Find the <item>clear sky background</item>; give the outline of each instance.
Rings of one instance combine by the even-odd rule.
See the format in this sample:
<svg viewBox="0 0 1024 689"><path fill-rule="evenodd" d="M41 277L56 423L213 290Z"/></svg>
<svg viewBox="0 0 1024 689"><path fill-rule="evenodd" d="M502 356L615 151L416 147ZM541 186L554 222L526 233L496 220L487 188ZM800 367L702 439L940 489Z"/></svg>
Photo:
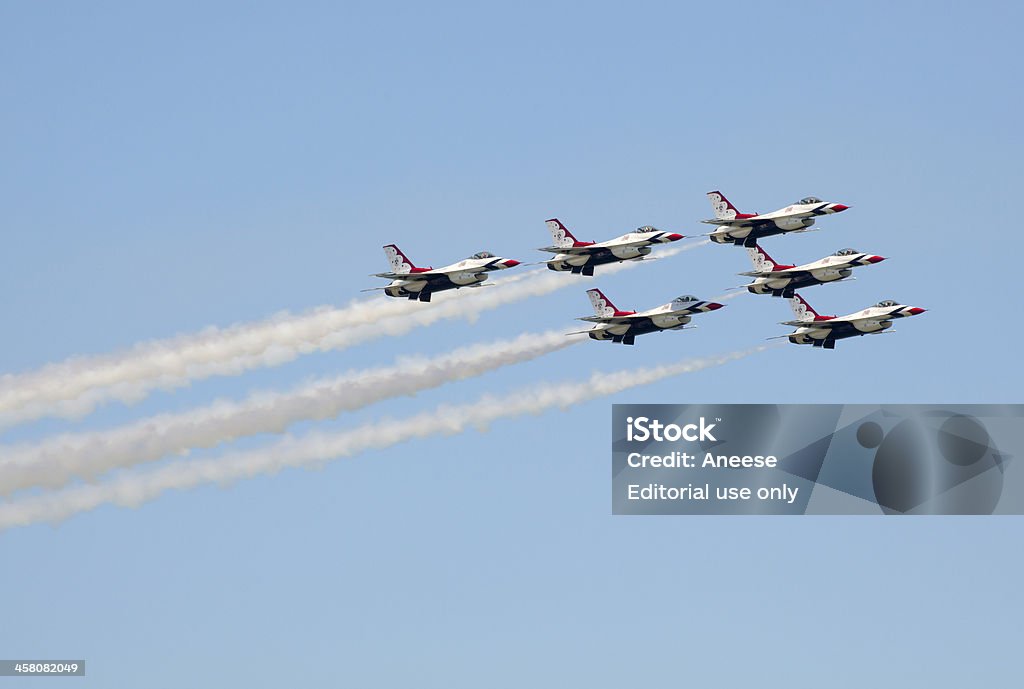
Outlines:
<svg viewBox="0 0 1024 689"><path fill-rule="evenodd" d="M77 354L113 352L136 342L350 300L386 267L380 245L396 241L416 263L443 265L483 249L529 262L550 239L542 221L557 215L582 239L606 239L646 223L688 235L706 231L708 189L722 189L742 211L769 211L811 194L852 207L819 223L822 231L764 241L776 260L801 264L848 246L890 257L849 283L807 289L805 297L822 313L849 313L889 297L930 310L887 335L842 342L833 353L790 346L561 412L494 424L491 430L412 443L303 471L167 495L136 510L107 506L68 521L0 532L0 657L86 657L86 686L602 687L688 685L961 687L1018 685L1021 605L1019 518L624 518L610 515L608 423L611 402L1021 402L1018 211L1021 181L1020 3L447 3L5 3L0 6L0 303L3 320L0 372L21 372ZM735 247L708 246L486 314L235 378L211 379L130 407L113 403L80 422L45 420L9 429L0 442L32 440L63 429L92 429L395 360L402 353L440 353L457 345L569 325L591 310L583 290L597 284L622 308L648 308L687 292L709 298L740 282L748 257ZM787 332L785 301L742 294L691 331L645 336L633 348L589 341L542 359L294 431L348 427L528 384L742 349ZM54 680L0 679L0 686L26 686Z"/></svg>

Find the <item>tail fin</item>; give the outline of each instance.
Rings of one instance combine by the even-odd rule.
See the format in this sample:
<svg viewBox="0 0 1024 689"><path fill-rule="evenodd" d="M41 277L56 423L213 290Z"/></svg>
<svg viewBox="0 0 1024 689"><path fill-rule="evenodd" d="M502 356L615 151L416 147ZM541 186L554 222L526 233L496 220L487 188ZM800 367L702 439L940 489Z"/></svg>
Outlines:
<svg viewBox="0 0 1024 689"><path fill-rule="evenodd" d="M797 293L788 300L796 320L803 321L813 321L819 317L819 314L804 300L802 296Z"/></svg>
<svg viewBox="0 0 1024 689"><path fill-rule="evenodd" d="M720 191L712 191L707 193L707 196L710 201L714 211L716 219L723 220L730 220L742 215Z"/></svg>
<svg viewBox="0 0 1024 689"><path fill-rule="evenodd" d="M555 247L570 247L578 245L578 241L564 225L556 218L546 220L546 224L552 236Z"/></svg>
<svg viewBox="0 0 1024 689"><path fill-rule="evenodd" d="M620 311L610 302L600 290L595 288L587 290L587 294L595 311L595 315L599 317L606 317L613 316Z"/></svg>
<svg viewBox="0 0 1024 689"><path fill-rule="evenodd" d="M779 264L770 257L756 242L754 246L745 248L749 255L755 272L772 272Z"/></svg>
<svg viewBox="0 0 1024 689"><path fill-rule="evenodd" d="M395 244L391 244L383 247L385 255L388 260L393 272L397 274L406 274L419 271Z"/></svg>

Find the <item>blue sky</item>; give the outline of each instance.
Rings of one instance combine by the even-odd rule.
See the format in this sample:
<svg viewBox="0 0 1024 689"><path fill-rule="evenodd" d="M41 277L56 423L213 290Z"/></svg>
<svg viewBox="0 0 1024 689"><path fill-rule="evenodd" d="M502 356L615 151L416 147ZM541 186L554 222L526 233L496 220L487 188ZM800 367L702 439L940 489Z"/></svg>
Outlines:
<svg viewBox="0 0 1024 689"><path fill-rule="evenodd" d="M605 239L646 223L688 235L706 231L707 190L721 188L742 211L769 211L809 194L852 206L814 232L764 241L776 260L801 264L847 246L891 257L848 284L812 288L804 296L822 313L847 313L889 297L930 309L888 336L844 342L832 353L790 346L561 412L495 424L490 431L406 444L327 466L172 494L134 510L106 506L58 526L41 525L0 533L0 590L5 591L0 656L87 658L87 686L185 685L538 686L706 683L804 686L1009 684L1022 600L1008 573L1020 568L1019 519L613 518L610 513L608 423L611 402L1020 402L1014 209L1021 183L1019 5L1012 3L658 3L382 5L378 3L179 3L161 6L95 2L0 6L0 189L0 301L5 333L0 372L26 371L71 355L110 352L144 340L347 301L386 267L380 246L395 241L416 263L445 264L483 249L527 261L549 240L543 221L557 215L582 239ZM583 290L597 284L621 308L647 308L688 292L709 298L738 283L750 263L738 248L709 246L462 321L233 378L210 379L132 406L110 405L80 422L45 420L7 430L3 443L37 439L58 430L109 428L129 420L391 361L403 353L439 353L463 343L561 327L590 310ZM785 332L786 302L743 294L692 331L646 336L633 348L590 342L486 376L294 430L345 428L521 385L744 348Z"/></svg>

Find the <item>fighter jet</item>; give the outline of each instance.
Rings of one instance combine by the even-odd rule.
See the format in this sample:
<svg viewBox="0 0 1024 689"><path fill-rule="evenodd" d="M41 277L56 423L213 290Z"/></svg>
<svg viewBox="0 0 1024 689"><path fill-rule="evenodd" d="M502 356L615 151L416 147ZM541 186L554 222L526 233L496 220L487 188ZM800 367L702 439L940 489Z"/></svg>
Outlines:
<svg viewBox="0 0 1024 689"><path fill-rule="evenodd" d="M651 245L674 242L684 238L681 234L664 232L649 226L643 226L634 231L613 239L601 242L582 242L576 239L566 227L557 219L551 219L546 221L555 245L538 250L557 254L545 262L550 270L559 271L568 271L589 276L593 276L595 266L605 264L643 258L651 253Z"/></svg>
<svg viewBox="0 0 1024 689"><path fill-rule="evenodd" d="M383 247L386 256L392 268L392 272L374 274L374 277L388 278L393 281L385 287L373 288L383 290L389 297L402 297L423 302L430 302L432 294L437 292L464 287L479 287L488 277L487 272L515 267L520 264L517 260L503 258L486 251L479 252L466 259L441 268L422 268L414 266L396 245L392 244Z"/></svg>
<svg viewBox="0 0 1024 689"><path fill-rule="evenodd" d="M843 280L851 276L853 268L882 262L886 259L881 256L865 253L849 248L842 249L831 255L813 262L797 266L777 263L757 243L747 248L754 270L739 274L755 278L753 282L744 286L750 292L756 294L770 294L776 297L793 298L796 289Z"/></svg>
<svg viewBox="0 0 1024 689"><path fill-rule="evenodd" d="M608 340L632 346L637 335L668 330L683 329L690 321L693 314L717 310L725 306L719 303L703 301L693 296L681 296L669 303L646 311L620 311L597 289L586 291L595 311L595 316L579 318L581 320L598 324L592 329L578 332L588 334L592 340Z"/></svg>
<svg viewBox="0 0 1024 689"><path fill-rule="evenodd" d="M827 349L834 349L837 340L864 335L881 333L891 327L894 320L918 315L925 312L923 308L907 306L891 300L881 301L875 305L854 313L843 316L820 316L798 293L788 300L797 320L782 322L783 325L796 326L798 330L786 336L792 344L806 344Z"/></svg>
<svg viewBox="0 0 1024 689"><path fill-rule="evenodd" d="M707 236L716 243L742 245L750 247L760 238L793 232L807 231L814 223L817 216L837 213L845 210L849 207L842 204L825 202L815 197L806 197L793 204L767 214L748 214L740 213L719 190L706 193L717 217L701 222L722 226Z"/></svg>

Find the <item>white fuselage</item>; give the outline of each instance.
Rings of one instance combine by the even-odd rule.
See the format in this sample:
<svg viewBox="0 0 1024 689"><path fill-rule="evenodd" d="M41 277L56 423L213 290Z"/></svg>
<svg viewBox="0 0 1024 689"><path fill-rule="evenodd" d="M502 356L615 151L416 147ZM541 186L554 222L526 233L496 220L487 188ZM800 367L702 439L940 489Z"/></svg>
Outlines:
<svg viewBox="0 0 1024 689"><path fill-rule="evenodd" d="M690 323L694 314L712 311L722 308L722 304L698 300L676 300L648 310L636 312L610 312L605 315L581 318L581 320L599 323L594 328L587 332L593 340L611 340L633 344L633 338L639 335L683 328Z"/></svg>
<svg viewBox="0 0 1024 689"><path fill-rule="evenodd" d="M786 269L772 272L755 278L749 286L756 292L778 290L786 288L795 282L810 284L826 283L844 279L852 275L852 268L868 264L873 256L869 254L859 254L852 256L838 256L832 255L816 261Z"/></svg>
<svg viewBox="0 0 1024 689"><path fill-rule="evenodd" d="M654 245L669 243L681 239L681 235L654 230L646 232L631 232L609 240L581 246L574 246L572 240L566 240L567 244L562 251L557 251L562 246L550 247L555 255L546 262L551 270L579 272L582 267L588 267L588 275L594 266L641 258L650 254Z"/></svg>
<svg viewBox="0 0 1024 689"><path fill-rule="evenodd" d="M596 329L594 339L610 339L614 336L621 336L632 330L636 334L680 328L691 322L692 313L684 309L680 309L671 302L652 309L631 314L630 319L636 322L626 322L609 324Z"/></svg>
<svg viewBox="0 0 1024 689"><path fill-rule="evenodd" d="M817 340L840 339L880 332L891 327L894 320L916 315L924 310L904 305L886 306L888 307L873 306L860 311L822 321L807 321L806 324L801 323L789 337L790 341L799 344L807 344Z"/></svg>
<svg viewBox="0 0 1024 689"><path fill-rule="evenodd" d="M390 296L405 296L418 293L429 287L434 291L468 286L481 283L487 280L489 271L505 269L502 258L495 257L484 259L465 259L444 267L417 273L409 273L407 277L392 280L384 291Z"/></svg>
<svg viewBox="0 0 1024 689"><path fill-rule="evenodd" d="M846 206L824 202L805 204L794 204L766 214L760 214L745 218L738 217L733 219L725 218L709 222L719 225L719 229L709 235L710 239L717 243L732 243L752 237L760 237L807 229L814 225L816 216L830 214L845 210Z"/></svg>
<svg viewBox="0 0 1024 689"><path fill-rule="evenodd" d="M639 240L631 233L615 239L589 245L586 249L593 249L593 251L585 253L558 253L549 261L563 263L569 266L581 266L595 262L595 259L606 258L605 262L614 262L642 257L651 253L650 244L662 242L653 242L643 245L628 244L630 241L635 242Z"/></svg>

